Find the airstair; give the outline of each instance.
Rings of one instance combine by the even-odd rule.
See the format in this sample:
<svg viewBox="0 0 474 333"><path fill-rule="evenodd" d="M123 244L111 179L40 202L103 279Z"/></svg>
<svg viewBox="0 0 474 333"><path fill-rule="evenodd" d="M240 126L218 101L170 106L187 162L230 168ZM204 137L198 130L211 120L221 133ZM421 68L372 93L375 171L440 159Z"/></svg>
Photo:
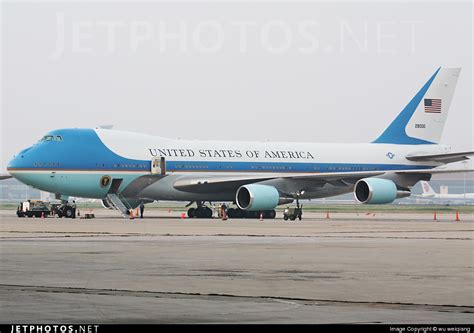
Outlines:
<svg viewBox="0 0 474 333"><path fill-rule="evenodd" d="M107 193L107 201L109 202L111 206L120 211L123 217L128 217L129 215L129 210L122 201L117 194L113 193L109 193L108 195Z"/></svg>

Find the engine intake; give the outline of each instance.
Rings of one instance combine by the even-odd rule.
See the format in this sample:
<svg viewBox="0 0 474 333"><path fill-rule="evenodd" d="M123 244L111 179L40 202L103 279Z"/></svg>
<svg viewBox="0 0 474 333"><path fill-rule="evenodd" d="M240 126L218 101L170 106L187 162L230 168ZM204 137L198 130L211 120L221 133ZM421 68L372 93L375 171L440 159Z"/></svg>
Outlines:
<svg viewBox="0 0 474 333"><path fill-rule="evenodd" d="M275 187L266 185L254 184L241 186L236 193L236 203L239 208L243 210L251 211L264 210L270 210L274 209L278 205L293 202L293 198L287 198L281 197L278 191Z"/></svg>
<svg viewBox="0 0 474 333"><path fill-rule="evenodd" d="M411 193L409 189L402 187L398 185L392 181L387 179L375 178L366 178L360 180L355 184L354 193L356 199L359 203L366 204L385 204L390 203L397 199L410 196Z"/></svg>

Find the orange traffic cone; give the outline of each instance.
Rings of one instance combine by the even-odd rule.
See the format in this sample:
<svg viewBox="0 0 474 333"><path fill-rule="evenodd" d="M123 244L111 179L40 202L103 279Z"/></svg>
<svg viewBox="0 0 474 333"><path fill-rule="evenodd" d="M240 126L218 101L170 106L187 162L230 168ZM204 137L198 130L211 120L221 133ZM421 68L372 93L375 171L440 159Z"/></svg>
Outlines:
<svg viewBox="0 0 474 333"><path fill-rule="evenodd" d="M184 219L185 217L185 213L181 213L181 219Z"/></svg>
<svg viewBox="0 0 474 333"><path fill-rule="evenodd" d="M263 221L263 214L261 211L260 217L260 221Z"/></svg>
<svg viewBox="0 0 474 333"><path fill-rule="evenodd" d="M330 218L329 211L327 211L326 218L327 219L329 219Z"/></svg>
<svg viewBox="0 0 474 333"><path fill-rule="evenodd" d="M45 212L42 212L41 217L43 220L45 218L44 213Z"/></svg>
<svg viewBox="0 0 474 333"><path fill-rule="evenodd" d="M134 219L133 209L130 209L129 213L130 211L130 216L129 214L130 218L130 219Z"/></svg>
<svg viewBox="0 0 474 333"><path fill-rule="evenodd" d="M460 221L459 213L456 209L456 217L455 221Z"/></svg>
<svg viewBox="0 0 474 333"><path fill-rule="evenodd" d="M434 215L434 220L437 221L437 214L435 210Z"/></svg>

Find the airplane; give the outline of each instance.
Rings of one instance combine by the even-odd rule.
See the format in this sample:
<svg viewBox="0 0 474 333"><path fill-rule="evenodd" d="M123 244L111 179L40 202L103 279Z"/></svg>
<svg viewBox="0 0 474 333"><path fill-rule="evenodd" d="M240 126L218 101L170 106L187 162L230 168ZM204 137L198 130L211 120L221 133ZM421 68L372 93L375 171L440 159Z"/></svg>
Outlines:
<svg viewBox="0 0 474 333"><path fill-rule="evenodd" d="M385 204L410 195L410 189L420 180L429 180L434 173L457 172L436 168L450 163L465 160L474 152L454 152L450 146L439 144L461 68L439 68L436 71L382 133L370 143L341 143L243 142L177 140L104 128L86 129L73 128L53 130L32 146L21 151L8 163L7 172L22 183L56 194L57 198L67 200L69 196L100 199L105 207L119 210L125 216L130 209L135 209L141 202L148 203L155 201L187 201L188 217L212 218L212 211L205 203L225 202L237 205L228 210L228 217L255 217L261 214L267 218L274 218L276 206L304 199L323 198L353 192L357 202L364 204Z"/></svg>
<svg viewBox="0 0 474 333"><path fill-rule="evenodd" d="M421 181L422 191L423 191L422 195L418 196L419 198L434 199L438 199L446 201L473 201L474 199L474 193L452 194L448 194L436 193L433 189L429 184L429 183L425 181Z"/></svg>

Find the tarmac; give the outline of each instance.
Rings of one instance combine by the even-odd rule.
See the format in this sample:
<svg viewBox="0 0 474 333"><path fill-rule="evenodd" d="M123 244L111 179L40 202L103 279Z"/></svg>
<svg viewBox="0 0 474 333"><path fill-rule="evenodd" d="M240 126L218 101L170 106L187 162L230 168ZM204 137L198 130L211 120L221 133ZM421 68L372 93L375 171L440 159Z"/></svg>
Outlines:
<svg viewBox="0 0 474 333"><path fill-rule="evenodd" d="M209 323L256 324L403 323L474 324L474 294L473 262L474 214L463 214L458 222L452 213L439 215L435 222L432 215L424 213L329 213L305 213L302 222L283 221L279 214L275 220L209 219L181 219L181 211L147 210L145 219L123 219L114 211L94 209L95 219L17 218L14 211L0 211L0 323Z"/></svg>

